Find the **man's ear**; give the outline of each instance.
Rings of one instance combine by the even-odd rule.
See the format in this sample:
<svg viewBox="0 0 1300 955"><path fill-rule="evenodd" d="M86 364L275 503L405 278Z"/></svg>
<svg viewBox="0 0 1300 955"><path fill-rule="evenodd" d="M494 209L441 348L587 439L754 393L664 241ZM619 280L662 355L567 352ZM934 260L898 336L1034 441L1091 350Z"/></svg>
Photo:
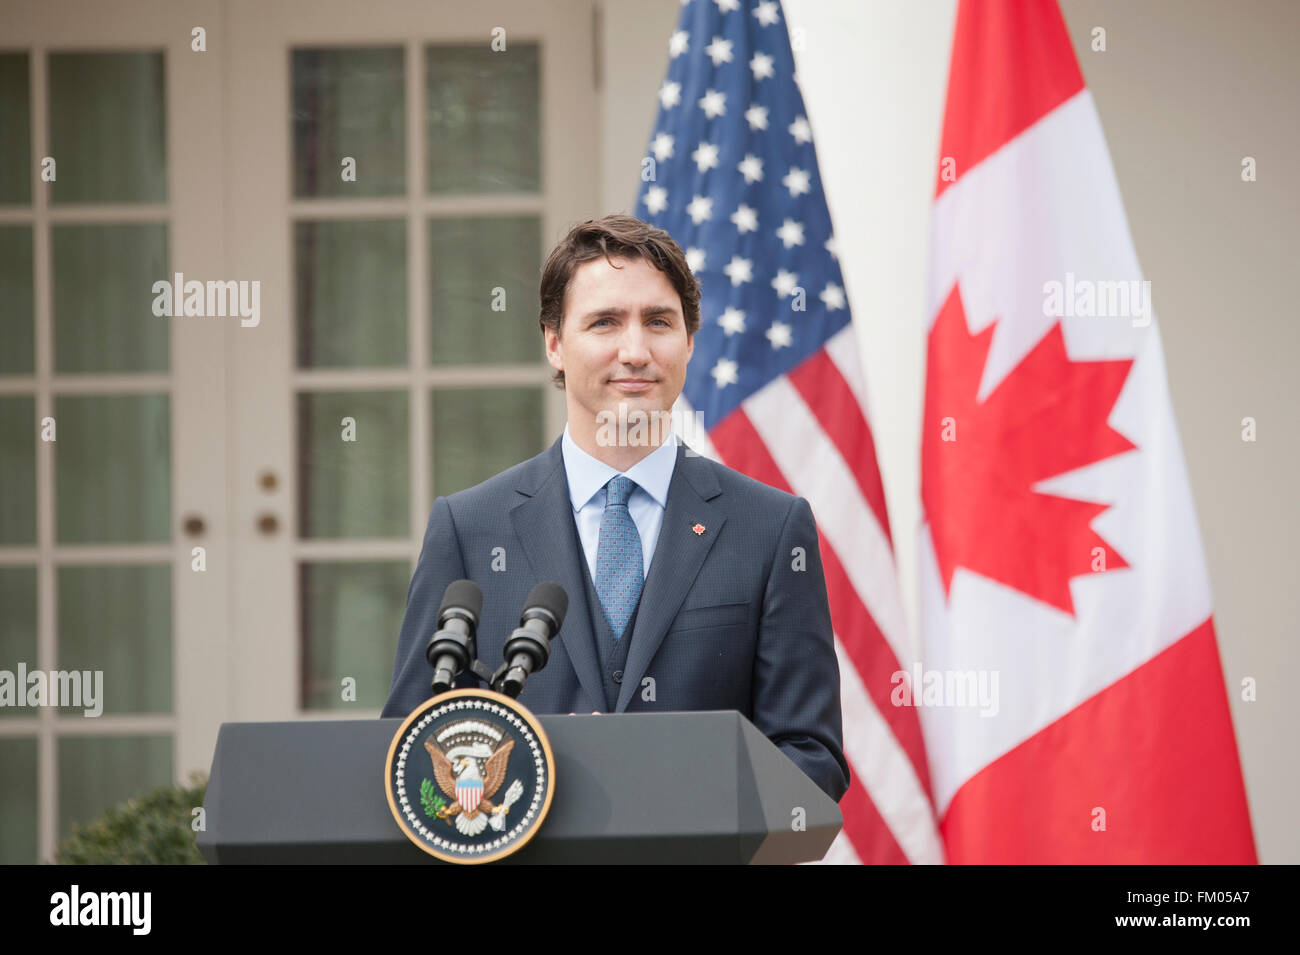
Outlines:
<svg viewBox="0 0 1300 955"><path fill-rule="evenodd" d="M547 360L555 370L563 370L562 346L558 336L551 328L547 327L544 330L544 342Z"/></svg>

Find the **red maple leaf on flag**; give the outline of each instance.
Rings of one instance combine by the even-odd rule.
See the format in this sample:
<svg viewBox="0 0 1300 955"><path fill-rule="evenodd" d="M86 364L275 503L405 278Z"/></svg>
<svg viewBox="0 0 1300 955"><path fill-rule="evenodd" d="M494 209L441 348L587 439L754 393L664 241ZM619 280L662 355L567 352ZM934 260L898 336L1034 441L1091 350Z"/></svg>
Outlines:
<svg viewBox="0 0 1300 955"><path fill-rule="evenodd" d="M958 566L997 581L1073 615L1069 580L1096 570L1094 548L1102 547L1106 571L1129 566L1089 525L1109 505L1071 499L1032 490L1036 483L1137 447L1106 423L1133 360L1071 361L1067 355L1059 320L982 402L977 397L996 321L977 335L970 335L958 287L954 285L930 332L922 449L922 498L946 595Z"/></svg>

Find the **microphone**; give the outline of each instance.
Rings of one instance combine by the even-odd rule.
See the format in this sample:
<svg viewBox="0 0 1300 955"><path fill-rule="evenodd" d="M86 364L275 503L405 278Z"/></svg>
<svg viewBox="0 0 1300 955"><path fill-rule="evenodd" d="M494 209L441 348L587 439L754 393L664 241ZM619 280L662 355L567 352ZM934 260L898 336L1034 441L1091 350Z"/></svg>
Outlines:
<svg viewBox="0 0 1300 955"><path fill-rule="evenodd" d="M430 637L426 652L426 658L435 671L431 686L433 696L449 691L458 675L476 660L475 636L482 609L483 597L481 588L471 580L463 579L452 582L446 589L438 613L438 630Z"/></svg>
<svg viewBox="0 0 1300 955"><path fill-rule="evenodd" d="M536 585L528 596L520 621L520 627L513 631L504 648L505 662L492 681L492 688L512 698L519 696L529 675L542 669L549 658L550 642L560 629L567 611L568 595L558 583L543 582Z"/></svg>

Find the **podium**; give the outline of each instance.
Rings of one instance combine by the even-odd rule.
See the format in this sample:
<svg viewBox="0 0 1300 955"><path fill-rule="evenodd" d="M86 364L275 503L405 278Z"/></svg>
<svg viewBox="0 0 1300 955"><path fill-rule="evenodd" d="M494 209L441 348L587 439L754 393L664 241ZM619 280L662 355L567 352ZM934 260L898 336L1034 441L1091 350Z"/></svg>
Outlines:
<svg viewBox="0 0 1300 955"><path fill-rule="evenodd" d="M839 807L745 717L735 711L537 716L556 755L555 793L549 813L535 837L514 854L494 864L787 864L822 859L843 823ZM411 843L398 827L386 802L384 768L387 751L402 719L225 724L220 729L205 800L206 829L196 835L199 848L208 863L347 864L444 864Z"/></svg>

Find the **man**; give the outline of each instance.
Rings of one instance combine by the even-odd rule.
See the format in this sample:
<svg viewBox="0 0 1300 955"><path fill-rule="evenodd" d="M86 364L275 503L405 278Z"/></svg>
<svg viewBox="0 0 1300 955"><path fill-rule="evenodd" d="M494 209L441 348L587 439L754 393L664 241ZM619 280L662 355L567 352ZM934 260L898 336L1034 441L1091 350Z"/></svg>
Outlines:
<svg viewBox="0 0 1300 955"><path fill-rule="evenodd" d="M412 581L385 716L404 716L429 697L432 669L424 657L444 590L455 579L472 578L485 592L477 648L482 661L495 668L533 585L546 579L563 585L571 603L546 667L529 679L519 700L536 713L736 710L744 714L835 801L848 789L849 770L842 751L838 671L815 522L808 502L763 484L690 451L664 423L682 389L699 321L700 290L681 250L667 233L629 216L610 216L576 226L552 252L542 272L540 324L557 385L565 389L568 419L564 433L548 450L474 487L436 500ZM461 674L457 686L478 686L472 675Z"/></svg>

